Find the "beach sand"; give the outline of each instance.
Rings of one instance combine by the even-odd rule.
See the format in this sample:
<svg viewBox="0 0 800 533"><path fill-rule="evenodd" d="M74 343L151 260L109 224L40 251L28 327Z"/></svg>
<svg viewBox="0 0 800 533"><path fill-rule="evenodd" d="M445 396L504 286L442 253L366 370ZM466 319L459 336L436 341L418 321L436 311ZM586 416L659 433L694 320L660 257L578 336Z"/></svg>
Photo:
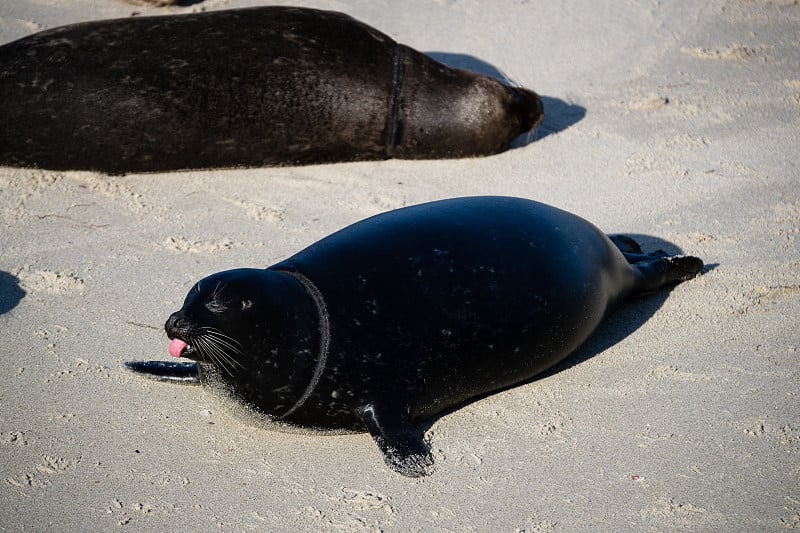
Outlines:
<svg viewBox="0 0 800 533"><path fill-rule="evenodd" d="M532 142L489 158L442 161L390 161L283 168L118 175L0 167L0 531L777 531L800 527L800 149L800 7L797 0L625 1L321 0L296 4L348 12L393 38L449 63L499 73L543 95L547 117ZM163 323L196 280L224 268L268 266L351 222L391 209L440 198L482 194L512 195L544 201L582 216L608 232L638 235L645 246L696 255L708 263L703 275L660 295L632 302L614 313L575 356L549 376L463 407L435 421L426 431L437 463L433 476L408 480L389 470L369 435L315 436L288 434L251 427L219 408L203 388L163 384L139 378L123 369L125 360L169 359ZM260 5L260 1L208 0L184 7L152 8L111 0L18 0L0 3L0 44L58 25L94 19Z"/></svg>

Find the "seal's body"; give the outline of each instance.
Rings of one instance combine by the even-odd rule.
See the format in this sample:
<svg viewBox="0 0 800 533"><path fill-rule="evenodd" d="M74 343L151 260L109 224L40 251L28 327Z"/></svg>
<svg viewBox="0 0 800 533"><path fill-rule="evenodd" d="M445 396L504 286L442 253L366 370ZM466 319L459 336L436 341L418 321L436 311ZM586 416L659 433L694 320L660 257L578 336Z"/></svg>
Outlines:
<svg viewBox="0 0 800 533"><path fill-rule="evenodd" d="M90 169L115 173L202 168L301 164L390 158L445 158L487 155L502 151L514 137L532 129L543 119L541 100L532 91L504 86L492 78L447 67L342 13L287 7L258 7L172 16L139 17L81 23L44 31L0 47L0 164L62 169Z"/></svg>
<svg viewBox="0 0 800 533"><path fill-rule="evenodd" d="M585 341L611 307L627 297L652 292L662 286L696 276L703 264L698 258L643 254L632 240L617 237L613 242L589 222L553 207L523 199L503 197L474 197L439 201L396 210L361 221L314 244L290 258L264 270L242 269L218 273L200 281L166 323L171 355L201 360L201 369L211 369L218 387L276 422L325 430L369 430L382 450L388 464L404 475L424 475L431 463L430 454L410 425L474 398L523 382L561 361ZM133 369L148 372L146 362Z"/></svg>

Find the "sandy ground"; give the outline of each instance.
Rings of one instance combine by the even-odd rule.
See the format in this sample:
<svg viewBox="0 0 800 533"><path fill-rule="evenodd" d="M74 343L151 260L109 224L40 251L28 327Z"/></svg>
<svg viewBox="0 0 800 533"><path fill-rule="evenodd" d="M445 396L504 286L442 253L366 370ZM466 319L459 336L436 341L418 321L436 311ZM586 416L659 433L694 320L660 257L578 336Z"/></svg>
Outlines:
<svg viewBox="0 0 800 533"><path fill-rule="evenodd" d="M289 168L110 176L93 173L0 168L0 531L553 531L775 531L800 528L800 367L798 363L800 300L800 6L796 0L675 0L453 1L322 0L297 4L345 11L405 43L453 64L498 71L545 96L547 118L533 143L485 159L429 162L396 161ZM620 309L560 372L462 408L434 422L428 430L438 469L425 480L406 479L388 470L368 434L328 437L285 434L253 428L219 410L203 388L150 383L126 372L121 364L130 359L169 359L162 324L197 279L222 269L272 264L345 225L381 211L430 200L472 194L501 194L534 198L577 213L608 231L644 235L644 243L701 256L709 266L702 277ZM145 8L113 0L16 0L0 2L0 43L70 22L110 17L255 5L261 2L209 0L178 8Z"/></svg>

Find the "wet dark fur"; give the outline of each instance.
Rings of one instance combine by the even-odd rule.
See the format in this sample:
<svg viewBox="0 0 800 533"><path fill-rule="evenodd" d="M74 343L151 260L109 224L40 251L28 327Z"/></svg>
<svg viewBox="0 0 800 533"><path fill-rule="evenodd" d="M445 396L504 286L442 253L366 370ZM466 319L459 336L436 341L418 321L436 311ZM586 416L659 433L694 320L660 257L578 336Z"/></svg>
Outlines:
<svg viewBox="0 0 800 533"><path fill-rule="evenodd" d="M473 399L525 381L560 362L584 342L611 308L628 297L651 293L667 285L695 277L703 263L695 257L668 257L662 251L645 255L631 238L615 237L613 241L588 222L572 214L533 201L502 197L473 197L432 202L389 212L355 223L268 269L241 269L218 273L198 282L166 324L167 335L189 343L182 355L219 369L215 377L221 390L275 422L316 429L370 431L390 466L408 477L428 474L432 461L428 448L412 430L412 424Z"/></svg>
<svg viewBox="0 0 800 533"><path fill-rule="evenodd" d="M397 158L450 158L494 154L504 149L513 138L534 128L544 117L540 98L532 91L505 86L491 78L446 66L341 13L300 8L260 7L202 13L86 22L44 31L0 47L0 164L61 169L91 169L113 173L223 167L251 167Z"/></svg>

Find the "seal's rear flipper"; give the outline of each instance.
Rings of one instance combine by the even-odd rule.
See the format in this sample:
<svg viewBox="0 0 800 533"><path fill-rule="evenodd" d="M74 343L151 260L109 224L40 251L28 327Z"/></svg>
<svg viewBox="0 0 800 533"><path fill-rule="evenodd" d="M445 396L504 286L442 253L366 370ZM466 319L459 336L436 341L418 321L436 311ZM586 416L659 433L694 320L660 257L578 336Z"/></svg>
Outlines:
<svg viewBox="0 0 800 533"><path fill-rule="evenodd" d="M629 236L618 234L611 234L607 236L623 254L644 254L638 242Z"/></svg>
<svg viewBox="0 0 800 533"><path fill-rule="evenodd" d="M194 385L200 385L199 366L195 363L169 362L161 361L132 361L130 362L125 362L125 366L132 371L145 376L151 379L168 382L173 382Z"/></svg>
<svg viewBox="0 0 800 533"><path fill-rule="evenodd" d="M642 296L650 294L667 285L684 281L694 278L703 269L703 261L697 257L689 256L674 256L670 257L662 257L654 260L638 262L632 265L636 273L637 279L632 296Z"/></svg>
<svg viewBox="0 0 800 533"><path fill-rule="evenodd" d="M632 238L628 236L620 234L612 234L607 236L613 243L623 254L626 259L630 264L634 264L642 262L651 262L655 260L670 256L667 252L661 249L648 253L643 252L639 243Z"/></svg>
<svg viewBox="0 0 800 533"><path fill-rule="evenodd" d="M385 412L373 405L369 405L364 410L364 420L370 433L383 454L386 464L401 475L408 477L420 477L428 475L433 471L433 459L428 448L422 440L413 433L407 415L392 409Z"/></svg>

